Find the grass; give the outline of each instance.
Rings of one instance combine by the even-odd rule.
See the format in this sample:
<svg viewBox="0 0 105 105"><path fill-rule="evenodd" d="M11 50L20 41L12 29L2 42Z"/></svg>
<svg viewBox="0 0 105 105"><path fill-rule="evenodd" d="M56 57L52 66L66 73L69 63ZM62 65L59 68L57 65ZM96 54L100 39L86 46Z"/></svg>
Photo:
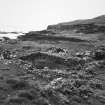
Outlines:
<svg viewBox="0 0 105 105"><path fill-rule="evenodd" d="M3 105L57 105L70 105L68 104L75 105L98 105L105 105L104 101L105 85L104 80L105 72L104 59L96 60L97 56L93 56L90 61L86 62L81 58L77 59L76 55L76 52L84 52L87 50L92 51L92 52L96 50L94 46L95 42L81 42L81 41L77 43L68 41L62 41L58 43L56 42L53 43L48 40L49 43L40 43L40 39L39 41L21 41L16 44L17 45L12 45L4 43L0 46L4 48L5 49L7 48L12 52L17 55L16 58L6 59L0 61L0 66L2 70L0 68L0 104ZM46 50L53 47L58 48L67 49L68 53L67 52L67 56L62 57L62 56L47 55L49 54L43 52L48 51ZM8 68L10 69L5 69Z"/></svg>

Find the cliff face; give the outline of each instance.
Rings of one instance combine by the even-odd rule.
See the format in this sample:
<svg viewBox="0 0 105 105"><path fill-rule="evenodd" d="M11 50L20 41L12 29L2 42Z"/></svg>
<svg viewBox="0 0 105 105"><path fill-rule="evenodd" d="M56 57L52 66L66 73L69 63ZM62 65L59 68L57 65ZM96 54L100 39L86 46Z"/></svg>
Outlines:
<svg viewBox="0 0 105 105"><path fill-rule="evenodd" d="M61 23L60 23L56 25L49 25L47 28L47 30L60 31L73 31L77 33L85 33L86 34L95 33L99 32L97 33L103 32L101 33L105 32L105 16L99 16L101 17L92 18L94 19L83 20L79 20L71 22Z"/></svg>

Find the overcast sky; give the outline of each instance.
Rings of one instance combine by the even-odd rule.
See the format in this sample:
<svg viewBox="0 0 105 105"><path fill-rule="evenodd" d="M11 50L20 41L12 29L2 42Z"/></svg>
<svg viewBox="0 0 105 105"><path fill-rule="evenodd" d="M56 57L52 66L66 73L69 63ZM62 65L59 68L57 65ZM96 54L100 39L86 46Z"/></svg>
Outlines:
<svg viewBox="0 0 105 105"><path fill-rule="evenodd" d="M10 29L15 31L16 30L28 31L35 30L40 30L45 29L48 25L53 24L59 23L60 22L64 22L71 21L76 19L80 19L91 18L101 15L105 15L105 0L0 0L0 30L6 30Z"/></svg>

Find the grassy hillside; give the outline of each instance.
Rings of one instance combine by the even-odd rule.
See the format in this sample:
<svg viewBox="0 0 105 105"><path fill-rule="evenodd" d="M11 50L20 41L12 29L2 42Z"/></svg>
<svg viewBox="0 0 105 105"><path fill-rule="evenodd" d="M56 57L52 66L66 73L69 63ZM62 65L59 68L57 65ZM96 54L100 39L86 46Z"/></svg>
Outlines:
<svg viewBox="0 0 105 105"><path fill-rule="evenodd" d="M62 23L55 25L48 26L47 30L29 32L24 35L18 37L18 39L12 40L14 39L1 40L0 43L0 105L105 105L105 30L105 16L101 16L93 19L73 21L73 22Z"/></svg>

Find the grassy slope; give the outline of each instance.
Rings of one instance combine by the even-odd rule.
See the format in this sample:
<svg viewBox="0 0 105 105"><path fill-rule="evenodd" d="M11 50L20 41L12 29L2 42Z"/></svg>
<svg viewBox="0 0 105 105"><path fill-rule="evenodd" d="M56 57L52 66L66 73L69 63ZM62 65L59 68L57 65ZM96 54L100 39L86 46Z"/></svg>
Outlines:
<svg viewBox="0 0 105 105"><path fill-rule="evenodd" d="M0 98L0 104L5 105L56 105L69 105L67 104L76 105L91 105L89 104L96 105L103 105L105 104L104 95L105 90L104 85L105 87L104 78L105 74L104 69L104 61L96 61L94 60L85 64L85 69L86 71L86 68L90 67L88 70L92 72L83 71L85 70L83 68L76 68L78 64L77 62L75 66L74 65L71 61L72 67L68 68L67 70L60 66L62 68L54 69L31 69L28 63L20 60L18 59L12 59L8 60L6 59L0 61L0 65L1 69L0 70ZM42 53L46 48L51 47L45 43L46 44L40 44L39 42L35 42L25 41L26 42L21 42L16 45L14 47L8 44L2 44L2 47L8 48L14 50L19 49L21 50L17 50L17 55L19 54L23 54L32 53L31 51L37 52L36 51L37 47L42 49ZM57 47L62 46L62 47L66 46L65 47L76 52L77 48L85 51L87 47L86 48L86 43L80 43L76 44L72 42L71 43L59 44L55 46ZM23 50L22 47L25 46L31 46L31 49ZM87 66L91 63L92 63L93 67L89 66ZM83 49L84 44L85 44L84 50ZM74 48L75 50L72 49ZM100 62L99 64L97 63Z"/></svg>
<svg viewBox="0 0 105 105"><path fill-rule="evenodd" d="M105 105L105 60L97 60L92 58L88 61L84 63L84 61L81 57L81 62L78 61L75 57L76 57L75 53L79 51L79 52L92 51L96 48L94 46L105 45L105 41L103 40L104 34L100 33L90 34L82 34L70 32L63 32L63 31L58 34L53 34L56 36L42 36L44 35L39 36L33 38L34 34L31 36L29 40L23 41L19 41L19 42L15 44L5 43L0 43L0 48L8 49L12 52L17 55L17 58L8 59L0 60L0 105ZM31 57L35 59L35 65L44 66L49 65L53 67L53 68L36 69L36 67L33 68L33 65L28 60L24 61L19 59L19 57L24 55L25 56L29 55L29 57L32 53L41 52L46 52L49 48L53 48L52 47L68 49L67 58L71 58L67 61L65 61L67 65L62 64L62 62L58 62L51 64L49 63L55 61L55 59L59 59L59 58L51 56L51 57L45 55L41 56L38 55L33 57ZM96 39L100 36L98 35L102 35L101 41ZM89 41L82 41L83 39L87 40ZM58 36L60 37L56 39L57 35ZM80 40L78 41L77 42L78 37ZM82 36L82 40L81 41L81 36ZM75 39L76 40L71 40L71 39ZM101 24L103 23L101 20ZM74 55L74 57L71 56Z"/></svg>

